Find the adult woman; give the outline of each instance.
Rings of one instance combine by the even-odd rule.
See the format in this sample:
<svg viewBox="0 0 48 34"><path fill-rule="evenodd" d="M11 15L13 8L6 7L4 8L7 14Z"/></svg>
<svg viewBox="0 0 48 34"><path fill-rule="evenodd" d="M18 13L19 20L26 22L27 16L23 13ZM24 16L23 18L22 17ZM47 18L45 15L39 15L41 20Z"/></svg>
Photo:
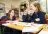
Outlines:
<svg viewBox="0 0 48 34"><path fill-rule="evenodd" d="M34 11L33 15L31 17L32 19L30 20L36 23L43 24L45 23L45 13L43 12L42 11L39 3L35 3L33 4L35 9L33 9Z"/></svg>
<svg viewBox="0 0 48 34"><path fill-rule="evenodd" d="M30 5L30 9L31 11L30 14L32 14L32 15L30 15L30 17L29 20L25 18L23 19L24 22L34 22L34 23L40 23L40 24L44 24L45 21L45 13L44 12L42 12L41 8L39 3L35 3ZM34 10L32 11L32 10ZM27 16L26 17L27 17ZM25 20L25 21L24 20Z"/></svg>

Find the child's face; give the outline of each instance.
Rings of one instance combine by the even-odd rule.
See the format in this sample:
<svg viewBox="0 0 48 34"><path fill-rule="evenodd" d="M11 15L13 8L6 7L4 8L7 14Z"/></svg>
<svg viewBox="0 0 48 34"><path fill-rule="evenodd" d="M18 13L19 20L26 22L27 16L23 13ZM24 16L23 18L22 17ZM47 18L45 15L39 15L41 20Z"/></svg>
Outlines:
<svg viewBox="0 0 48 34"><path fill-rule="evenodd" d="M10 14L12 16L14 16L14 10L12 10Z"/></svg>

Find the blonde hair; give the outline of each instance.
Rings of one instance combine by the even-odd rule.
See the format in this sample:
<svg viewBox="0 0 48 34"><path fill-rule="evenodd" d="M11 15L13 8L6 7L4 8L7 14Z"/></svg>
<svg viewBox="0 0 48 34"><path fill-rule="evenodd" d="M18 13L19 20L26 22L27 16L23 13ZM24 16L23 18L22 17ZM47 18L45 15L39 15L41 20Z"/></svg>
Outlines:
<svg viewBox="0 0 48 34"><path fill-rule="evenodd" d="M41 3L35 3L33 4L36 8L37 6L38 11L42 11L40 4Z"/></svg>

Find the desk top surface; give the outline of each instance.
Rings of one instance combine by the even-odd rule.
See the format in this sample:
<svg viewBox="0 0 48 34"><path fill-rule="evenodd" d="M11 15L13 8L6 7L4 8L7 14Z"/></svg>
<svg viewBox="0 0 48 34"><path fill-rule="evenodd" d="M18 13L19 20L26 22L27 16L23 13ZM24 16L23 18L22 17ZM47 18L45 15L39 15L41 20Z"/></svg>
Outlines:
<svg viewBox="0 0 48 34"><path fill-rule="evenodd" d="M43 28L44 24L40 24L28 23L20 22L16 22L18 23L8 23L2 24L2 25L15 29L22 30L22 32L34 32L35 33L39 31Z"/></svg>
<svg viewBox="0 0 48 34"><path fill-rule="evenodd" d="M41 34L48 34L48 25L47 25L38 33Z"/></svg>

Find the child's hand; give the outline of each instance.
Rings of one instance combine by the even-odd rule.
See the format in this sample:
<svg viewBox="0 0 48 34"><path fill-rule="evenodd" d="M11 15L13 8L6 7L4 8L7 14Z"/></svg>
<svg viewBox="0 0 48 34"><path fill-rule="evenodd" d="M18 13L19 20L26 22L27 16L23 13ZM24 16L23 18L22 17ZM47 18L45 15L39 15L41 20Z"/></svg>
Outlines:
<svg viewBox="0 0 48 34"><path fill-rule="evenodd" d="M7 21L5 22L7 23L13 23L13 22L9 20Z"/></svg>

